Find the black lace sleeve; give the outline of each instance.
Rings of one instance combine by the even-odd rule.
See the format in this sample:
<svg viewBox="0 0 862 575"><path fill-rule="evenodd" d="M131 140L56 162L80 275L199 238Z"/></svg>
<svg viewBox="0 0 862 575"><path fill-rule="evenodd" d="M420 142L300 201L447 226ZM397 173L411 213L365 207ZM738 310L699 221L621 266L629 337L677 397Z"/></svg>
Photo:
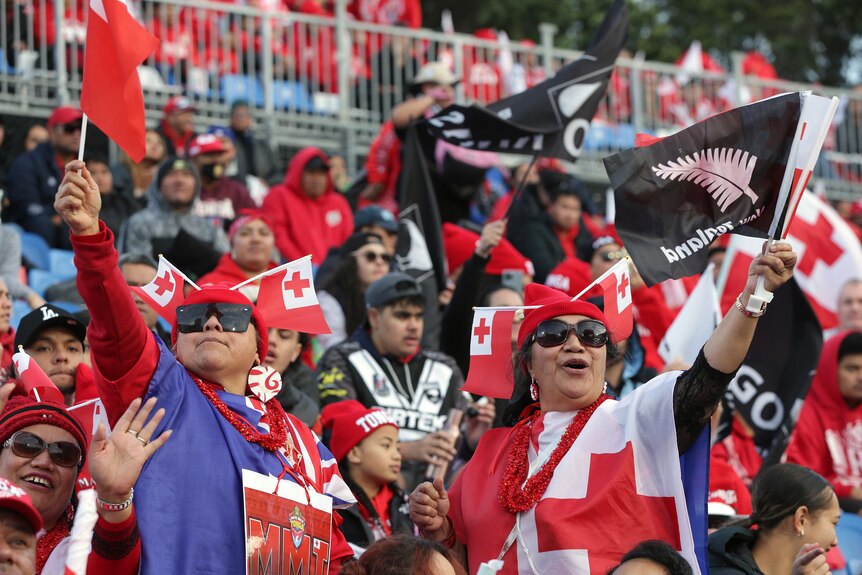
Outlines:
<svg viewBox="0 0 862 575"><path fill-rule="evenodd" d="M696 440L714 412L727 387L735 375L736 370L729 374L721 372L710 366L701 349L692 367L681 374L675 384L673 400L674 416L679 453L683 454Z"/></svg>

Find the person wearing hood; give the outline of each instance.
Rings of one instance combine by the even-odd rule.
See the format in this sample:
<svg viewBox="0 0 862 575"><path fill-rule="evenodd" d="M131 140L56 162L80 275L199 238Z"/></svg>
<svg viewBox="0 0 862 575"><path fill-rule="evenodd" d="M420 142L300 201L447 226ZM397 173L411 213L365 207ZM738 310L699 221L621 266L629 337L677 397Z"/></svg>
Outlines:
<svg viewBox="0 0 862 575"><path fill-rule="evenodd" d="M121 231L118 243L121 253L142 253L155 257L162 253L179 268L191 276L198 277L214 268L221 255L229 251L230 247L224 231L214 226L204 218L194 214L193 207L200 195L200 177L195 167L187 160L175 157L168 159L160 166L155 179L148 190L149 199L147 208L135 214L127 220Z"/></svg>
<svg viewBox="0 0 862 575"><path fill-rule="evenodd" d="M862 427L862 332L843 332L828 340L824 344L819 363L787 451L787 461L809 467L827 479L833 486L842 508L847 512L862 514L862 445L858 442L859 432Z"/></svg>
<svg viewBox="0 0 862 575"><path fill-rule="evenodd" d="M261 207L272 220L276 238L276 246L286 262L311 254L316 265L323 262L330 247L341 245L353 232L353 218L348 201L335 191L328 169L328 159L325 153L314 147L308 147L299 151L290 162L283 182L271 188Z"/></svg>

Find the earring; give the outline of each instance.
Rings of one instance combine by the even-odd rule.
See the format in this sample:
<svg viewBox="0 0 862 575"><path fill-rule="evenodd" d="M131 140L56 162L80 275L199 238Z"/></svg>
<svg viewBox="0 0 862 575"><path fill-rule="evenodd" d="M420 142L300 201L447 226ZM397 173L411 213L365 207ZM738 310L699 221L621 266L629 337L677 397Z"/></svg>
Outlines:
<svg viewBox="0 0 862 575"><path fill-rule="evenodd" d="M282 387L282 382L280 373L266 365L259 364L252 367L249 373L248 380L248 389L265 404L267 402L278 394Z"/></svg>
<svg viewBox="0 0 862 575"><path fill-rule="evenodd" d="M804 530L800 529L799 533L798 534L799 537L804 537Z"/></svg>
<svg viewBox="0 0 862 575"><path fill-rule="evenodd" d="M530 385L530 394L533 401L537 401L539 398L539 390L536 382L534 378Z"/></svg>
<svg viewBox="0 0 862 575"><path fill-rule="evenodd" d="M602 394L603 395L607 393L608 383L605 381L603 385Z"/></svg>

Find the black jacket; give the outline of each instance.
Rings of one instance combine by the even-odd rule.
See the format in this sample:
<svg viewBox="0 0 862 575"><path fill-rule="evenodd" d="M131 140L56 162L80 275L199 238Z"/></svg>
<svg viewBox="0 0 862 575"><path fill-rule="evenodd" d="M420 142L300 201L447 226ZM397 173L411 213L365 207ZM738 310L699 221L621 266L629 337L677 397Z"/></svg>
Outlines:
<svg viewBox="0 0 862 575"><path fill-rule="evenodd" d="M377 539L370 524L364 520L359 510L359 503L349 508L337 511L344 521L339 528L348 542L357 547L366 548ZM394 484L390 484L393 494L388 507L390 523L393 534L403 533L408 534L414 534L414 527L409 515L408 495Z"/></svg>
<svg viewBox="0 0 862 575"><path fill-rule="evenodd" d="M565 259L565 253L555 232L553 223L548 213L542 212L533 217L528 219L518 226L507 225L508 232L507 237L518 251L534 263L536 274L534 280L539 283L544 283L547 275L561 262ZM574 246L577 257L584 261L589 261L592 254L592 244L593 238L581 219L578 233L574 240Z"/></svg>
<svg viewBox="0 0 862 575"><path fill-rule="evenodd" d="M708 555L710 575L764 575L758 567L752 555L752 548L757 536L755 531L742 527L728 527L719 530L710 535L708 541Z"/></svg>

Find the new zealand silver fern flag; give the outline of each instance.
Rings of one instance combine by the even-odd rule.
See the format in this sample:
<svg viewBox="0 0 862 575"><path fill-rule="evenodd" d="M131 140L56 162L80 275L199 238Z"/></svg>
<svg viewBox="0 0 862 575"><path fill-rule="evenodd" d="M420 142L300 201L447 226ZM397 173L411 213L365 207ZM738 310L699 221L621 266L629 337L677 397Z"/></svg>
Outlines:
<svg viewBox="0 0 862 575"><path fill-rule="evenodd" d="M608 11L602 24L585 53L581 57L561 68L555 76L528 90L496 102L487 107L452 105L428 120L426 124L428 131L436 137L464 148L551 157L575 161L580 154L592 119L607 90L607 85L617 57L626 40L628 27L628 13L624 0L616 0Z"/></svg>
<svg viewBox="0 0 862 575"><path fill-rule="evenodd" d="M617 229L644 280L650 285L671 278L679 278L701 273L708 263L707 247L715 239L726 232L766 238L772 221L801 111L800 93L789 93L725 112L648 145L624 151L603 160L614 191Z"/></svg>

